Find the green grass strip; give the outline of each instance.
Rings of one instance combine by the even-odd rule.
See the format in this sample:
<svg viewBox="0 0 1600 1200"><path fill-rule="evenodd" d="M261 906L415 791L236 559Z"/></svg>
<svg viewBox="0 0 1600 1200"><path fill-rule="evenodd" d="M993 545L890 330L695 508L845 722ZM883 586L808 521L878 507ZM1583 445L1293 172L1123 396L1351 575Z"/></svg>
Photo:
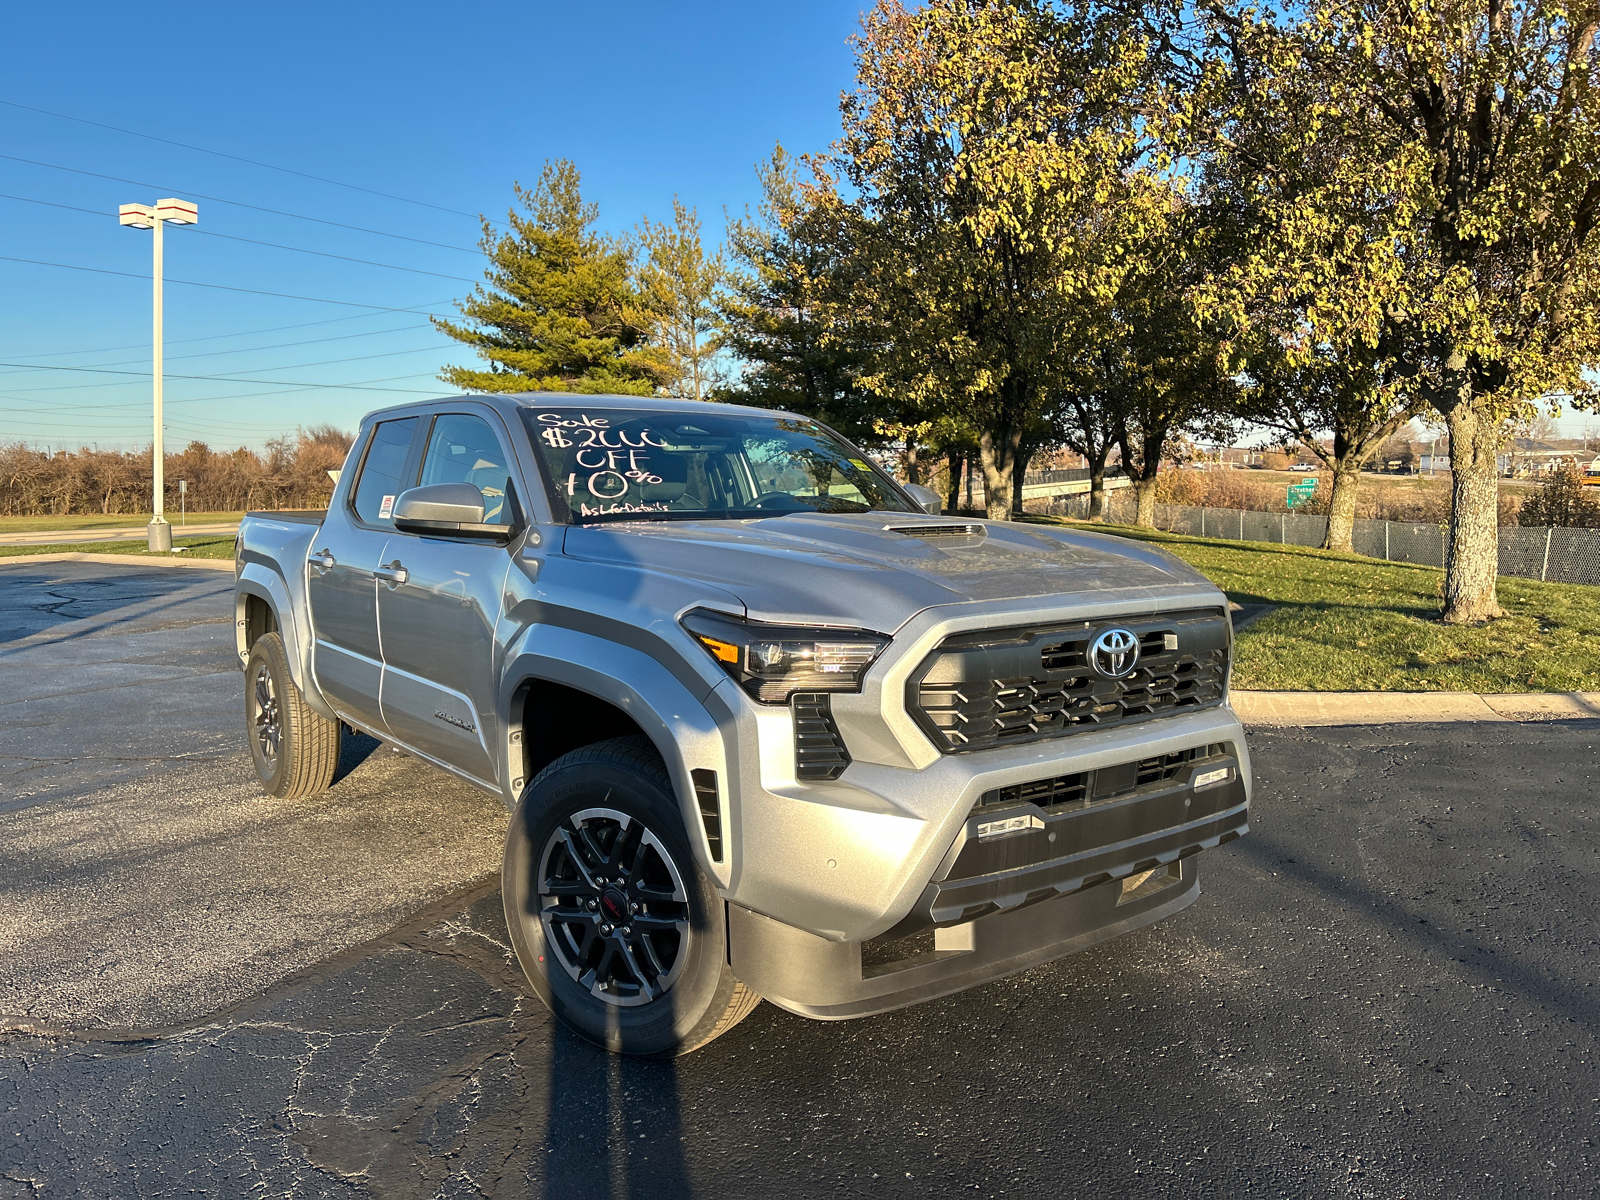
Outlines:
<svg viewBox="0 0 1600 1200"><path fill-rule="evenodd" d="M1600 689L1600 588L1502 577L1497 590L1506 617L1475 627L1445 625L1440 619L1443 573L1440 569L1291 546L1192 537L1142 529L1053 520L1057 523L1156 543L1196 567L1237 603L1277 605L1238 634L1233 685L1245 689L1297 691L1459 691L1483 693L1596 691Z"/></svg>
<svg viewBox="0 0 1600 1200"><path fill-rule="evenodd" d="M234 540L232 534L174 538L174 547L187 547L186 553L167 555L148 553L144 540L101 541L80 543L40 545L36 544L12 545L0 545L0 558L59 553L82 553L132 555L148 558L176 557L185 558L233 559L234 555Z"/></svg>

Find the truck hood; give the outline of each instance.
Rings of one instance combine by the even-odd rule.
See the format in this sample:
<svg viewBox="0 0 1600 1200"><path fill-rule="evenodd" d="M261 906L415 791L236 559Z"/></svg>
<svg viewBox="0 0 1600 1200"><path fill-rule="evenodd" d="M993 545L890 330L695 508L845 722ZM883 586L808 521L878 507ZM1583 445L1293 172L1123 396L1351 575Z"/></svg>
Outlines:
<svg viewBox="0 0 1600 1200"><path fill-rule="evenodd" d="M563 548L567 555L708 582L739 597L751 619L859 627L891 634L916 613L928 607L969 602L1084 596L1114 604L1184 590L1215 594L1215 587L1177 557L1140 542L1071 528L892 513L848 515L807 513L755 520L625 522L568 528Z"/></svg>

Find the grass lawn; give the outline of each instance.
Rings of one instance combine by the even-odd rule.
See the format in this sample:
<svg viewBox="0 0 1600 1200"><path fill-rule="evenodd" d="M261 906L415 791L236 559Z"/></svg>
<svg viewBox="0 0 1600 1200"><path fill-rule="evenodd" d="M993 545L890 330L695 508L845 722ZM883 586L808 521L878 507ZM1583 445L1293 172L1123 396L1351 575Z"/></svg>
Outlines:
<svg viewBox="0 0 1600 1200"><path fill-rule="evenodd" d="M91 530L95 531L146 526L150 519L149 514L77 514L61 516L0 516L0 533L21 533L46 530ZM206 513L190 512L186 518L187 524L206 524L237 523L243 514L239 512ZM175 534L183 527L179 525L180 514L174 511L165 514L174 527Z"/></svg>
<svg viewBox="0 0 1600 1200"><path fill-rule="evenodd" d="M1440 621L1443 570L1283 545L1203 539L1128 527L1100 526L1106 532L1156 543L1192 564L1240 604L1278 605L1238 634L1233 684L1242 689L1332 691L1566 692L1600 690L1600 588L1501 577L1497 594L1508 616L1479 627L1447 626ZM1053 524L1079 524L1059 519L1040 518Z"/></svg>
<svg viewBox="0 0 1600 1200"><path fill-rule="evenodd" d="M234 555L234 541L232 535L206 535L191 537L174 537L174 547L188 547L186 553L170 555L152 555L147 552L145 542L137 540L59 544L0 545L0 558L39 554L68 552L75 553L113 554L158 558L166 557L232 559Z"/></svg>

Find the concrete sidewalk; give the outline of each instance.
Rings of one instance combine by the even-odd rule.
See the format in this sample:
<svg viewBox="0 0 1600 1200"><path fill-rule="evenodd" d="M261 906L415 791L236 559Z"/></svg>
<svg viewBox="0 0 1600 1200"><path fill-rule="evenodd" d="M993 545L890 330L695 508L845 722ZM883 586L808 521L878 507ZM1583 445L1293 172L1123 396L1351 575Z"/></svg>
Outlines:
<svg viewBox="0 0 1600 1200"><path fill-rule="evenodd" d="M1263 692L1234 690L1230 701L1247 726L1315 726L1473 722L1538 721L1561 719L1600 718L1600 692L1509 694L1479 694L1460 692L1361 692L1357 693Z"/></svg>
<svg viewBox="0 0 1600 1200"><path fill-rule="evenodd" d="M57 552L44 554L0 556L0 567L10 564L37 564L53 562L81 562L122 566L151 567L197 568L235 572L235 563L233 559L188 558L177 555L153 555L146 552L128 553Z"/></svg>
<svg viewBox="0 0 1600 1200"><path fill-rule="evenodd" d="M94 542L141 541L147 539L147 529L143 525L135 527L53 530L0 533L0 545L11 546L77 544ZM229 534L236 532L239 527L239 522L186 525L172 524L174 537Z"/></svg>

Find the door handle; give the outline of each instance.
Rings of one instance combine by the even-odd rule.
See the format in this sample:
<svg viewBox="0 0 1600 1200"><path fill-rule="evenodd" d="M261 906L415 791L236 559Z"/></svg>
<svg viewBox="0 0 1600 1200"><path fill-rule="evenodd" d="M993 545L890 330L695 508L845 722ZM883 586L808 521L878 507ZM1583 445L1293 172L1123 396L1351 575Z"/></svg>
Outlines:
<svg viewBox="0 0 1600 1200"><path fill-rule="evenodd" d="M310 564L324 572L331 571L338 564L335 558L326 548L320 551L314 552L310 559Z"/></svg>
<svg viewBox="0 0 1600 1200"><path fill-rule="evenodd" d="M392 587L397 587L406 583L410 575L398 559L386 567L382 566L374 569L374 576L383 580Z"/></svg>

